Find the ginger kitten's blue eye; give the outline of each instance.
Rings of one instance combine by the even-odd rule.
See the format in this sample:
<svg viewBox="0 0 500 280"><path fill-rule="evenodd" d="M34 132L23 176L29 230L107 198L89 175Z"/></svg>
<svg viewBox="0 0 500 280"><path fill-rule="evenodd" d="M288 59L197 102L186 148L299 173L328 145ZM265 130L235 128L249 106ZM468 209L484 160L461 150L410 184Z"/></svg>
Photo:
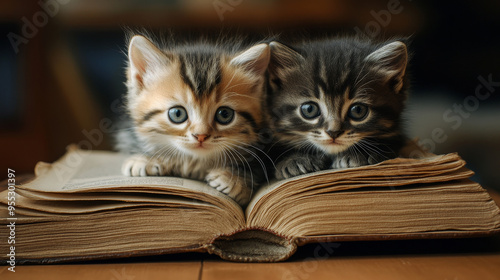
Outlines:
<svg viewBox="0 0 500 280"><path fill-rule="evenodd" d="M181 106L175 106L177 107L173 107L168 110L168 114L169 118L173 123L178 123L176 124L182 123L187 120L188 116L186 110Z"/></svg>
<svg viewBox="0 0 500 280"><path fill-rule="evenodd" d="M349 109L348 116L352 119L356 121L359 121L363 119L367 116L368 112L368 108L366 105L362 104L353 104Z"/></svg>
<svg viewBox="0 0 500 280"><path fill-rule="evenodd" d="M228 124L233 120L234 116L234 110L228 107L219 107L217 110L215 117L216 121L220 123L221 124Z"/></svg>
<svg viewBox="0 0 500 280"><path fill-rule="evenodd" d="M303 117L307 119L313 119L319 116L321 112L320 111L318 104L314 102L308 102L301 105L300 110Z"/></svg>

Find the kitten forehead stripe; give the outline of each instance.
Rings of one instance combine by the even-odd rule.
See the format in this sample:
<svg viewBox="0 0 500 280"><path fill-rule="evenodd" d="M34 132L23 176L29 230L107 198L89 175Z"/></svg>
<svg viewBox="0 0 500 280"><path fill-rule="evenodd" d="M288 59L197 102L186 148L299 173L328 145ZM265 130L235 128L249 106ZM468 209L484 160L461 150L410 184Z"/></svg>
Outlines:
<svg viewBox="0 0 500 280"><path fill-rule="evenodd" d="M320 72L319 70L320 77L323 81L327 81L328 80L327 75L327 71L326 67L325 62L324 60L320 60L319 62L320 66Z"/></svg>
<svg viewBox="0 0 500 280"><path fill-rule="evenodd" d="M214 61L212 68L207 74L207 89L208 87L207 93L211 93L221 82L222 71L219 59L218 61Z"/></svg>
<svg viewBox="0 0 500 280"><path fill-rule="evenodd" d="M222 69L219 55L212 53L205 53L187 53L181 56L181 74L184 81L198 97L199 96L210 94L221 81Z"/></svg>
<svg viewBox="0 0 500 280"><path fill-rule="evenodd" d="M195 92L195 88L193 83L191 79L188 76L186 70L186 62L184 57L183 56L179 56L180 64L180 74L182 79L187 86L194 92Z"/></svg>
<svg viewBox="0 0 500 280"><path fill-rule="evenodd" d="M318 86L316 86L314 91L315 97L319 99L320 97L320 89L324 92L328 90L327 84L325 80L321 77L325 76L326 78L326 73L322 73L323 70L321 64L322 64L319 57L316 57L313 62L313 82Z"/></svg>

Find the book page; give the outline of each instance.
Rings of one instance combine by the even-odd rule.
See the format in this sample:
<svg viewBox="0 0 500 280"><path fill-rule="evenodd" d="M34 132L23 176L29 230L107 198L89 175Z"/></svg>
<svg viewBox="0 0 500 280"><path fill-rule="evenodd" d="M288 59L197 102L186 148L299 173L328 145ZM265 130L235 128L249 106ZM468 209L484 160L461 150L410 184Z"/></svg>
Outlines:
<svg viewBox="0 0 500 280"><path fill-rule="evenodd" d="M176 207L199 207L203 203L194 201L163 198L151 198L144 200L132 197L129 198L121 196L117 196L110 200L89 200L67 201L45 200L37 200L31 199L17 193L16 196L16 202L24 209L28 209L50 213L69 214L80 214L97 212L129 208L161 206ZM6 204L7 200L3 197L0 197L0 203ZM202 205L208 207L213 206L209 204ZM0 193L1 196L5 193Z"/></svg>
<svg viewBox="0 0 500 280"><path fill-rule="evenodd" d="M250 202L246 210L247 221L254 213L260 211L254 207L259 208L263 201L267 199L271 196L281 197L281 198L313 189L319 189L327 187L329 191L337 191L368 187L373 187L386 188L403 185L423 183L428 183L468 178L473 175L473 172L465 168L465 163L457 154L436 155L418 159L406 158L397 158L385 161L377 164L351 168L325 170L298 176L284 180L272 182L268 185L260 188Z"/></svg>
<svg viewBox="0 0 500 280"><path fill-rule="evenodd" d="M23 188L33 190L49 192L76 192L88 190L105 189L111 186L162 185L176 187L182 187L187 185L191 188L197 190L209 189L203 182L173 177L129 177L122 175L121 170L122 164L130 155L113 152L103 151L86 151L70 147L68 152L61 158L52 164L42 163L37 164L35 171L37 178L33 181L23 186Z"/></svg>
<svg viewBox="0 0 500 280"><path fill-rule="evenodd" d="M17 187L22 191L32 192L30 196L41 196L41 193L47 193L48 197L43 198L50 198L50 192L55 198L67 195L67 200L92 200L92 196L99 196L104 193L104 197L109 198L115 196L115 200L127 193L129 202L148 199L143 194L147 193L154 194L159 194L173 198L178 199L203 201L235 213L242 212L241 207L235 202L224 194L208 186L205 182L175 177L158 176L136 177L129 177L121 174L121 165L130 155L107 151L87 151L78 149L74 147L70 147L67 153L53 164L41 163L37 165L36 170L37 178L28 183ZM131 198L134 194L143 196L140 198ZM149 203L154 203L152 198Z"/></svg>
<svg viewBox="0 0 500 280"><path fill-rule="evenodd" d="M458 231L487 231L500 229L500 217L498 208L487 192L476 183L465 179L421 185L410 185L384 189L376 188L361 188L353 190L326 192L288 197L271 200L255 216L250 218L249 226L264 227L285 236L306 237L332 235L339 235L402 234L419 232Z"/></svg>

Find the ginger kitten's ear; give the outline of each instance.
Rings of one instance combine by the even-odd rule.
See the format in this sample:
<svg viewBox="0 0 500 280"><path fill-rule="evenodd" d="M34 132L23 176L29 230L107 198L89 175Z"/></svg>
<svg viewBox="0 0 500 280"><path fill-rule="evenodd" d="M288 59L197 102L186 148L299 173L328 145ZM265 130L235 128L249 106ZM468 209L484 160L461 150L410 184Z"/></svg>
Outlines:
<svg viewBox="0 0 500 280"><path fill-rule="evenodd" d="M129 82L141 89L145 86L149 78L153 75L154 71L168 65L170 61L169 57L155 46L151 41L140 35L136 35L131 39L128 50L129 66Z"/></svg>
<svg viewBox="0 0 500 280"><path fill-rule="evenodd" d="M270 59L270 49L268 45L263 43L252 47L240 54L233 58L229 63L236 66L241 66L250 71L260 76L264 74L267 69Z"/></svg>
<svg viewBox="0 0 500 280"><path fill-rule="evenodd" d="M403 79L405 74L408 61L408 57L407 48L405 44L399 41L395 41L381 47L370 54L364 59L373 64L372 69L382 76L385 82L391 82L391 85L396 93L400 92L403 86Z"/></svg>
<svg viewBox="0 0 500 280"><path fill-rule="evenodd" d="M305 60L302 55L297 52L281 43L274 41L269 44L271 49L271 61L269 67L269 71L272 78L285 79L286 75L291 71L297 69Z"/></svg>

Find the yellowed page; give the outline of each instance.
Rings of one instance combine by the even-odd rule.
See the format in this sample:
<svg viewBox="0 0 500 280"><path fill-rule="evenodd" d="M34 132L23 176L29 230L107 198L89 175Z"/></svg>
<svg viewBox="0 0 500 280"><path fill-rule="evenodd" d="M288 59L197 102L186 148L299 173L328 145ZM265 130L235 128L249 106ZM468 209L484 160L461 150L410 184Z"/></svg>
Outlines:
<svg viewBox="0 0 500 280"><path fill-rule="evenodd" d="M72 213L80 213L135 207L142 205L157 205L163 202L163 206L171 206L174 200L176 204L183 204L187 207L204 204L206 208L211 205L233 214L240 224L244 219L241 207L227 196L209 186L205 182L173 177L128 177L121 174L121 167L123 162L129 155L106 151L84 151L71 146L67 153L57 161L51 164L43 163L38 164L36 168L37 177L33 181L17 187L19 199L26 201L20 207L24 204L25 208L40 211L64 213L65 209ZM64 201L81 201L81 203L64 203ZM0 198L0 203L6 204L5 197Z"/></svg>
<svg viewBox="0 0 500 280"><path fill-rule="evenodd" d="M383 190L359 188L353 191L329 192L324 192L296 197L281 198L277 200L272 199L264 206L265 211L259 211L247 222L249 226L263 227L286 236L302 238L314 236L339 235L356 235L397 234L445 231L484 231L500 229L500 215L498 207L485 190L476 183L469 180L460 180L424 186L406 186Z"/></svg>
<svg viewBox="0 0 500 280"><path fill-rule="evenodd" d="M445 181L468 178L474 173L465 168L465 163L457 154L453 154L437 155L419 159L399 158L389 160L373 165L362 166L356 168L334 169L316 172L294 177L286 180L276 181L259 189L251 201L246 211L246 216L248 220L259 211L262 211L261 204L272 196L282 198L312 189L319 189L327 187L329 192L368 187L390 188L390 187L413 184L438 182Z"/></svg>
<svg viewBox="0 0 500 280"><path fill-rule="evenodd" d="M128 177L121 174L121 167L123 162L129 155L106 151L87 151L78 149L74 147L70 147L67 153L60 159L52 164L40 163L36 169L37 179L18 187L22 190L63 194L79 193L118 192L160 193L208 202L234 212L242 212L241 208L235 202L225 195L209 186L204 182L181 178L159 176L137 177Z"/></svg>

